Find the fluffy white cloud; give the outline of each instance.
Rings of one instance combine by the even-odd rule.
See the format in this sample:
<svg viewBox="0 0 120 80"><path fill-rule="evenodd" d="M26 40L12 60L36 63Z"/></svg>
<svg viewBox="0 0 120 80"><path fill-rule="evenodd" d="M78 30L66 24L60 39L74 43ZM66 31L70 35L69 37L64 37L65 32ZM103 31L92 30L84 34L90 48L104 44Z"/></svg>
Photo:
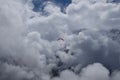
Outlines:
<svg viewBox="0 0 120 80"><path fill-rule="evenodd" d="M104 67L100 64L98 63L94 63L96 64L90 65L82 70L81 75L80 73L81 79L82 80L109 80L109 71Z"/></svg>
<svg viewBox="0 0 120 80"><path fill-rule="evenodd" d="M60 76L60 80L69 80L67 79L72 80L79 80L79 76L78 76L74 73L72 71L66 70L62 72L61 72ZM55 78L52 80L59 80L59 78Z"/></svg>
<svg viewBox="0 0 120 80"><path fill-rule="evenodd" d="M66 8L66 12L65 14L61 12L59 7L52 3L46 3L44 10L49 13L47 16L43 16L40 12L36 12L32 11L33 7L34 7L31 0L0 0L0 65L0 79L3 80L31 80L89 80L87 79L94 80L109 80L110 77L113 80L119 80L119 72L113 72L111 77L108 70L118 70L120 65L119 56L120 58L120 49L119 51L120 45L116 40L112 40L108 35L110 29L119 29L120 23L120 5L112 3L106 3L106 0L73 0L71 4ZM59 77L52 76L53 74L60 75ZM92 63L96 63L92 65L88 65ZM64 39L59 41L59 38ZM56 71L52 70L55 69Z"/></svg>
<svg viewBox="0 0 120 80"><path fill-rule="evenodd" d="M60 77L57 77L52 80L109 80L110 76L109 78L109 72L102 64L98 63L93 63L95 64L92 64L82 69L81 73L78 75L73 72L69 70L65 70L61 72Z"/></svg>

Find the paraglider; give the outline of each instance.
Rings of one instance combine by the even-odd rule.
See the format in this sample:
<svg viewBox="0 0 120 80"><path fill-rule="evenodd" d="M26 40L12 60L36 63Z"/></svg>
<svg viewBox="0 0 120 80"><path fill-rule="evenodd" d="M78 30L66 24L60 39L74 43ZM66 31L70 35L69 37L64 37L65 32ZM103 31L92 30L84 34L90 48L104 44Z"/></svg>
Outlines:
<svg viewBox="0 0 120 80"><path fill-rule="evenodd" d="M62 38L58 38L58 42L60 40L64 41L64 39Z"/></svg>

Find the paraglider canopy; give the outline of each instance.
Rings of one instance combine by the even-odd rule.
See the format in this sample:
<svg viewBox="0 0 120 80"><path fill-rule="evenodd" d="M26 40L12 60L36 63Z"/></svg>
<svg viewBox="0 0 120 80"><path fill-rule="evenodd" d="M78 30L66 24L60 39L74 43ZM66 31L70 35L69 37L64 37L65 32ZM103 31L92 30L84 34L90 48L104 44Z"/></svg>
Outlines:
<svg viewBox="0 0 120 80"><path fill-rule="evenodd" d="M58 38L58 41L64 41L64 39L62 38Z"/></svg>

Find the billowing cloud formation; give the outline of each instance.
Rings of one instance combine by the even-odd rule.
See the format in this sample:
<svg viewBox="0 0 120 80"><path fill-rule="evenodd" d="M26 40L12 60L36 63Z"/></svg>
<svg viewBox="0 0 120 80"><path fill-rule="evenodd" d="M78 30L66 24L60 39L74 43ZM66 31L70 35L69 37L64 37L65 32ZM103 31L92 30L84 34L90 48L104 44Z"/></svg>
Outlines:
<svg viewBox="0 0 120 80"><path fill-rule="evenodd" d="M107 3L108 0L73 0L71 4L66 8L66 13L62 13L59 7L54 4L50 2L46 3L44 10L48 15L44 16L39 12L34 12L33 9L34 5L33 5L31 0L0 0L0 80L58 80L119 80L120 70L119 72L120 66L120 29L119 31L120 23L120 5L113 3Z"/></svg>

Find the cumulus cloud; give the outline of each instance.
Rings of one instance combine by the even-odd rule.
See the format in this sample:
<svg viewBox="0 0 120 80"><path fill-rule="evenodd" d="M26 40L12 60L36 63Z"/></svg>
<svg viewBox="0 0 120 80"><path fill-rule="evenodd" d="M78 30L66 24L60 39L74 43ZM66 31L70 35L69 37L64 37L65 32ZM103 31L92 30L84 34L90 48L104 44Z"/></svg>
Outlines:
<svg viewBox="0 0 120 80"><path fill-rule="evenodd" d="M67 79L72 80L109 80L109 72L104 66L99 63L95 63L95 64L90 65L82 69L81 73L79 74L78 75L73 72L69 70L65 70L61 72L60 77L57 77L52 80L69 80Z"/></svg>
<svg viewBox="0 0 120 80"><path fill-rule="evenodd" d="M81 79L82 80L90 80L88 79L93 80L109 80L109 72L105 67L98 63L94 63L96 64L90 65L86 68L83 69L81 76L82 76Z"/></svg>
<svg viewBox="0 0 120 80"><path fill-rule="evenodd" d="M46 3L44 10L48 15L43 15L39 12L34 12L33 10L34 6L31 0L0 0L0 80L58 80L118 80L120 73L119 68L120 70L120 44L119 40L120 30L119 31L120 23L120 5L113 3L108 3L108 0L73 0L71 4L67 7L65 13L62 13L59 7L54 4L50 2Z"/></svg>

